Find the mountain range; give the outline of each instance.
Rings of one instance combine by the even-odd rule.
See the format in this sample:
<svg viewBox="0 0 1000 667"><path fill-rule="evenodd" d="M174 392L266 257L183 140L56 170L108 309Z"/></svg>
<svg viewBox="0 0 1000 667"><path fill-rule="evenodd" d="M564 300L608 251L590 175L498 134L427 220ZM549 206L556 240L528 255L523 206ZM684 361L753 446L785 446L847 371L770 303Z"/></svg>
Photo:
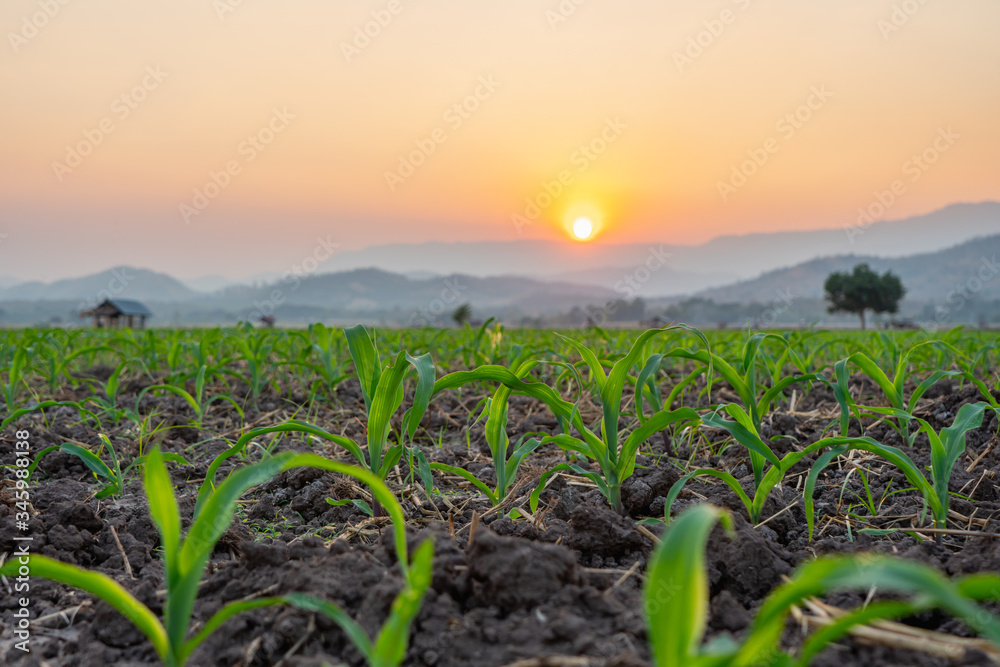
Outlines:
<svg viewBox="0 0 1000 667"><path fill-rule="evenodd" d="M721 287L700 291L696 296L723 302L761 301L763 296L790 291L795 297L810 298L822 298L824 282L831 272L849 271L858 264L866 263L874 270L881 273L891 271L901 279L907 291L907 299L921 301L942 301L961 293L985 299L1000 298L1000 234L977 238L944 250L895 258L858 255L841 255L814 259L794 266L767 272L756 278Z"/></svg>
<svg viewBox="0 0 1000 667"><path fill-rule="evenodd" d="M419 244L389 244L336 254L324 264L324 271L341 271L359 268L378 267L400 273L427 272L442 274L456 273L480 277L515 274L539 279L598 285L612 289L652 258L669 255L666 265L653 272L642 288L643 298L682 295L755 277L763 273L825 256L856 254L880 257L898 257L935 251L978 237L1000 233L1000 202L985 202L951 205L931 213L900 220L867 223L867 218L847 228L727 235L693 246L659 243L611 245L554 241L522 241L459 243L430 242Z"/></svg>
<svg viewBox="0 0 1000 667"><path fill-rule="evenodd" d="M496 243L436 243L387 245L336 255L312 275L280 277L267 283L229 285L221 275L185 282L163 273L124 266L86 276L47 283L0 280L0 325L23 325L46 321L74 321L78 312L109 296L145 301L157 315L153 324L208 324L253 319L273 311L282 322L364 318L400 324L417 324L444 320L459 303L471 302L477 315L500 315L509 318L540 318L617 299L640 297L652 307L665 307L693 297L721 303L766 304L790 298L812 303L810 317L822 316L823 282L831 272L848 270L863 261L879 272L890 270L899 275L908 291L903 305L912 314L949 300L965 288L964 300L986 300L1000 298L1000 203L959 204L907 220L875 223L867 227L722 237L698 246L577 244L536 241Z"/></svg>

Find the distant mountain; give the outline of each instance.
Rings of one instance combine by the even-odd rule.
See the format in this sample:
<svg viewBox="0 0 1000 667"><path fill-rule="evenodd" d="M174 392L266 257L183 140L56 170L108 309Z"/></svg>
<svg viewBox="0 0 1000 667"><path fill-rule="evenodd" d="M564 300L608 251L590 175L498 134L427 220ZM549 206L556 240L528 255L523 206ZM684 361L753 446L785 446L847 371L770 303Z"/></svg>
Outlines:
<svg viewBox="0 0 1000 667"><path fill-rule="evenodd" d="M925 216L849 230L827 230L723 237L698 246L612 245L533 241L497 243L439 243L387 245L333 256L322 265L337 271L294 278L276 273L257 274L236 285L221 276L205 276L184 283L166 274L124 266L75 279L0 285L0 325L78 321L78 311L109 296L144 301L154 312L153 324L221 324L252 319L273 310L281 324L317 321L361 321L407 324L445 320L460 303L471 303L476 317L501 316L511 321L568 314L571 309L603 304L612 299L642 297L649 312L679 304L691 295L720 304L770 304L795 299L795 307L781 306L782 317L815 323L825 319L822 285L828 275L866 261L879 272L893 270L908 288L904 311L922 313L948 299L950 292L966 284L983 300L1000 297L1000 271L989 273L1000 255L1000 203L955 205ZM977 318L981 313L967 307L954 317ZM710 324L730 317L712 310Z"/></svg>
<svg viewBox="0 0 1000 667"><path fill-rule="evenodd" d="M310 276L297 281L285 280L261 287L232 287L215 294L198 298L198 304L209 307L240 307L249 314L264 307L286 304L359 313L382 311L403 311L408 318L431 321L441 314L445 317L461 303L471 303L478 313L512 309L527 314L541 314L578 305L603 303L617 295L611 290L562 282L543 282L519 276L499 276L484 278L455 274L443 277L415 278L376 269L360 269L351 271Z"/></svg>
<svg viewBox="0 0 1000 667"><path fill-rule="evenodd" d="M186 286L194 291L206 293L217 291L233 285L238 284L238 282L221 275L214 274L196 277L192 279L187 279L180 281Z"/></svg>
<svg viewBox="0 0 1000 667"><path fill-rule="evenodd" d="M669 255L660 269L652 272L638 293L645 298L683 294L729 283L824 256L854 254L878 257L896 257L929 252L1000 230L1000 202L985 202L972 204L956 204L926 215L845 228L722 236L697 246L658 244L607 245L599 243L568 243L560 241L530 241L400 244L383 245L333 255L323 266L336 270L378 267L402 273L422 272L457 273L481 277L514 273L541 279L597 285L611 289L626 276L633 275L654 258Z"/></svg>
<svg viewBox="0 0 1000 667"><path fill-rule="evenodd" d="M823 285L830 272L851 270L857 264L868 263L872 269L881 273L890 270L900 277L907 290L905 301L942 301L964 286L968 292L981 299L1000 298L1000 233L987 237L974 239L944 250L898 258L888 258L865 255L840 255L816 259L787 268L768 272L756 278L726 286L702 291L696 295L721 303L768 302L790 292L792 298L823 298Z"/></svg>
<svg viewBox="0 0 1000 667"><path fill-rule="evenodd" d="M145 269L122 266L79 278L59 280L51 283L31 282L20 283L0 290L0 301L77 300L83 303L96 303L108 297L117 297L147 301L179 301L193 299L199 294L171 276Z"/></svg>
<svg viewBox="0 0 1000 667"><path fill-rule="evenodd" d="M13 276L0 276L0 290L17 284L21 281Z"/></svg>
<svg viewBox="0 0 1000 667"><path fill-rule="evenodd" d="M351 318L373 320L388 317L398 324L421 324L450 320L450 313L461 303L471 303L475 317L506 316L538 316L567 311L575 306L601 305L619 295L604 288L553 281L541 281L517 276L473 277L460 275L421 277L417 275L406 276L377 269L364 269L279 280L268 284L234 285L209 293L196 291L167 275L128 267L121 267L97 274L53 283L25 283L0 291L0 324L21 325L47 321L75 321L80 310L111 296L143 301L154 313L151 324L182 324L231 323L241 320L252 320L273 312L282 323Z"/></svg>
<svg viewBox="0 0 1000 667"><path fill-rule="evenodd" d="M592 285L615 290L620 298L639 296L646 299L667 296L689 294L718 284L737 280L740 275L720 268L711 272L679 271L666 267L662 267L647 271L646 262L638 262L631 266L623 267L597 267L584 270L565 272L549 278L543 277L542 280L555 280L582 285Z"/></svg>

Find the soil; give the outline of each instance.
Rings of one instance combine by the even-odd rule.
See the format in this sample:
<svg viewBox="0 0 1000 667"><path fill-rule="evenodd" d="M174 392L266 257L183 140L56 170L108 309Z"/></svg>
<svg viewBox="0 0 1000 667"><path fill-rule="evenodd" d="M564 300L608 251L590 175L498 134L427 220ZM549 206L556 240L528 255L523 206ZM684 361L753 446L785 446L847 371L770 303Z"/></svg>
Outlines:
<svg viewBox="0 0 1000 667"><path fill-rule="evenodd" d="M413 629L405 665L434 667L580 665L637 667L650 664L648 635L641 611L643 574L660 527L639 522L645 518L663 518L665 495L686 466L709 466L733 472L749 488L753 481L745 449L724 445L723 432L706 429L702 441L655 436L643 447L634 476L623 486L624 517L612 511L593 485L575 476L557 476L542 494L538 512L527 518L528 496L540 474L566 458L556 447L544 447L528 457L505 509L522 509L519 519L504 516L462 479L434 474L441 491L428 498L403 461L388 482L402 499L412 546L431 538L436 544L433 582ZM1000 570L1000 540L958 535L923 541L903 533L874 538L857 532L860 527L916 526L923 504L900 474L873 457L859 457L879 511L875 518L859 503L865 494L859 475L845 466L830 466L815 493L818 517L815 540L809 542L800 486L814 458L806 458L771 495L762 526L753 527L737 497L722 483L691 481L672 510L674 515L693 503L707 501L732 509L736 535L713 531L707 553L711 596L707 638L742 637L763 599L804 561L822 553L868 551L890 553L932 565L948 575ZM366 498L366 492L344 478L310 469L288 471L244 495L235 522L215 550L196 604L195 622L202 622L227 602L302 590L340 604L374 637L402 583L386 520L370 518L353 504L332 505L327 501ZM56 452L44 458L31 491L33 551L111 575L156 613L162 613L163 570L158 555L159 539L134 470L121 497L97 500L100 486L78 458ZM142 635L106 604L60 584L33 578L31 593L35 623L30 655L14 649L10 624L16 596L0 595L0 655L6 665L95 666L156 664L155 652ZM273 607L245 613L229 621L194 653L190 665L363 665L362 657L332 621L293 608ZM184 457L190 465L169 464L184 518L190 519L198 487L213 457L238 433L236 415L218 402L201 428L192 428L190 408L178 398L146 395L140 408L172 427L147 440ZM490 485L493 471L482 428L469 413L484 395L469 388L436 396L417 437L430 460L464 466ZM1000 532L999 446L997 417L989 411L982 427L971 433L950 485L971 500L955 499L951 505L975 531ZM256 425L280 422L304 406L307 420L363 443L365 421L358 383L348 379L327 401L311 403L304 388L268 389L245 420ZM831 393L818 385L804 394L798 390L793 413L786 400L766 418L764 436L773 437L779 456L821 438L839 414ZM98 447L98 433L66 407L23 418L0 434L0 465L13 463L14 429L29 429L33 451L68 441ZM972 650L958 661L846 639L827 649L813 664L838 667L991 664ZM960 405L979 400L975 388L942 381L921 404L918 412L938 429L949 424ZM510 441L530 432L555 433L556 422L547 409L529 398L513 397L509 422ZM348 462L344 451L294 434L260 441L247 455L259 460L263 449L312 451ZM14 552L13 487L8 482L0 488L0 554ZM123 462L139 456L137 426L125 420L106 430ZM903 622L959 636L971 636L970 630L945 614L926 613ZM852 435L863 432L887 444L902 445L888 424L852 421ZM838 592L825 600L844 609L861 604L862 595ZM790 621L783 641L789 649L802 643L802 627ZM909 453L920 465L928 462L926 437L920 436ZM125 402L153 380L134 380L124 385ZM876 402L884 400L860 377L856 388ZM239 464L234 456L220 471L220 476ZM585 418L596 418L596 407L584 408ZM560 657L587 657L589 662L568 662Z"/></svg>

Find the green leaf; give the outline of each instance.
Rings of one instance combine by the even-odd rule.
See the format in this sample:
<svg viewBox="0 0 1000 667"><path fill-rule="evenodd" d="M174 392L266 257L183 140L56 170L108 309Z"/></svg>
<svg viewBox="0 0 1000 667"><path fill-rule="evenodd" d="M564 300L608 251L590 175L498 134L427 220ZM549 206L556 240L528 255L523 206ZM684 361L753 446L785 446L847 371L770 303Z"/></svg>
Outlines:
<svg viewBox="0 0 1000 667"><path fill-rule="evenodd" d="M490 490L488 486L477 478L471 473L459 467L437 462L433 462L429 464L431 469L439 470L456 475L470 482L488 498L493 506L498 505L498 499L493 491Z"/></svg>
<svg viewBox="0 0 1000 667"><path fill-rule="evenodd" d="M103 461L90 451L78 445L70 443L65 443L59 446L59 449L65 452L76 456L96 475L113 482L115 481L115 477L114 473Z"/></svg>
<svg viewBox="0 0 1000 667"><path fill-rule="evenodd" d="M901 410L905 408L902 398L895 385L872 359L860 351L849 358L867 375L879 386L893 407Z"/></svg>
<svg viewBox="0 0 1000 667"><path fill-rule="evenodd" d="M180 578L178 563L181 534L181 526L178 506L173 487L160 450L157 446L150 453L145 463L144 476L144 485L149 504L150 515L162 538L167 585L169 591ZM182 639L186 628L180 628L180 637L171 636L173 644Z"/></svg>
<svg viewBox="0 0 1000 667"><path fill-rule="evenodd" d="M383 451L387 441L391 418L401 404L403 397L402 383L408 370L405 361L406 353L400 350L393 365L383 371L377 385L368 416L367 434L369 465L370 469L378 473L383 472Z"/></svg>
<svg viewBox="0 0 1000 667"><path fill-rule="evenodd" d="M249 600L232 602L224 606L209 619L201 630L192 638L184 643L178 653L180 657L180 664L186 661L198 646L202 643L226 621L238 614L260 608L282 604L295 604L290 600L291 596L283 597L260 598Z"/></svg>
<svg viewBox="0 0 1000 667"><path fill-rule="evenodd" d="M790 608L806 598L842 589L863 590L875 584L882 591L913 595L913 603L919 609L942 608L965 622L971 627L995 643L1000 642L1000 621L992 614L984 610L963 594L960 588L930 567L910 561L866 554L859 556L822 557L800 566L791 580L777 589L766 599L758 612L747 640L733 664L748 667L759 664L759 656L773 650L782 635ZM820 650L823 646L811 645L810 651Z"/></svg>
<svg viewBox="0 0 1000 667"><path fill-rule="evenodd" d="M597 387L599 392L603 392L607 377L602 364L598 357L589 347L578 341L557 333L558 336L572 345L579 353L590 369L591 377Z"/></svg>
<svg viewBox="0 0 1000 667"><path fill-rule="evenodd" d="M521 464L526 456L537 449L542 442L535 438L530 438L517 446L504 467L504 476L507 484L502 488L498 485L497 499L502 502L506 495L509 487L516 477L516 474Z"/></svg>
<svg viewBox="0 0 1000 667"><path fill-rule="evenodd" d="M371 667L398 667L404 660L409 642L410 627L420 610L424 596L432 580L432 572L434 545L433 540L427 540L416 549L410 571L410 576L406 586L393 602L389 617L383 626L376 641L370 662Z"/></svg>
<svg viewBox="0 0 1000 667"><path fill-rule="evenodd" d="M679 422L689 422L696 426L701 421L697 412L690 408L680 408L673 411L660 411L651 416L645 423L630 433L622 447L619 457L618 478L622 483L634 473L635 461L640 446L652 435L665 429L669 426Z"/></svg>
<svg viewBox="0 0 1000 667"><path fill-rule="evenodd" d="M341 608L334 604L303 593L293 593L282 597L283 601L304 610L323 614L339 626L363 655L367 661L371 662L373 651L371 642L367 634L361 626L356 622Z"/></svg>
<svg viewBox="0 0 1000 667"><path fill-rule="evenodd" d="M814 495L814 490L819 476L824 469L831 463L833 459L847 451L849 447L846 445L841 445L825 452L817 458L817 460L809 472L805 484L803 493L807 523L808 541L812 542L815 522Z"/></svg>
<svg viewBox="0 0 1000 667"><path fill-rule="evenodd" d="M404 430L411 441L428 407L433 392L435 380L435 369L430 353L415 358L406 353L406 359L417 372L417 382L414 395L413 404L404 417Z"/></svg>
<svg viewBox="0 0 1000 667"><path fill-rule="evenodd" d="M128 619L149 639L161 660L166 661L170 654L166 630L154 614L119 584L104 574L89 571L39 555L34 554L27 557L11 558L0 569L0 575L11 577L18 575L20 566L27 565L30 570L30 576L48 579L69 585L92 594L108 604ZM25 558L26 563L20 559Z"/></svg>
<svg viewBox="0 0 1000 667"><path fill-rule="evenodd" d="M347 340L349 349L362 390L366 411L370 412L371 406L381 374L380 362L373 338L365 326L360 324L343 330Z"/></svg>
<svg viewBox="0 0 1000 667"><path fill-rule="evenodd" d="M646 393L650 394L652 399L656 400L655 406L659 401L659 391L656 382L656 375L661 365L664 355L662 354L653 354L648 359L638 375L636 379L635 388L635 407L637 417L642 424L645 420L645 416L643 412L644 397Z"/></svg>
<svg viewBox="0 0 1000 667"><path fill-rule="evenodd" d="M723 429L752 453L756 454L776 466L781 466L780 461L767 444L760 437L745 411L739 406L735 404L729 404L721 408L732 416L736 417L738 421L729 421L722 418L716 413L712 413L702 416L701 420L707 426ZM759 484L758 470L755 470L755 482Z"/></svg>
<svg viewBox="0 0 1000 667"><path fill-rule="evenodd" d="M708 535L717 521L728 522L728 516L712 505L697 505L682 514L668 529L651 557L644 593L644 608L649 625L653 656L658 667L684 667L694 664L697 659L707 620L709 590L705 564L705 551Z"/></svg>
<svg viewBox="0 0 1000 667"><path fill-rule="evenodd" d="M355 499L351 500L352 505L353 504L364 512L367 516L372 517L374 516L374 512L371 506L367 502L362 499Z"/></svg>
<svg viewBox="0 0 1000 667"><path fill-rule="evenodd" d="M666 497L665 506L665 522L670 525L671 519L671 511L673 504L688 481L698 476L710 476L722 480L736 494L744 505L752 522L757 523L759 519L755 514L754 504L744 491L738 480L730 473L709 468L702 468L689 472L673 484Z"/></svg>

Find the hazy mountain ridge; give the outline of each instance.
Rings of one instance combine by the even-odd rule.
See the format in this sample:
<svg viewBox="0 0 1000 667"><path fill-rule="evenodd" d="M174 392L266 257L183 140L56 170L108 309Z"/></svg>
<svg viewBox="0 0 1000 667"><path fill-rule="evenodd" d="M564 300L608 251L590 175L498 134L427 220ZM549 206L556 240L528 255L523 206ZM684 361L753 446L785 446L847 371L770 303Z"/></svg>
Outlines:
<svg viewBox="0 0 1000 667"><path fill-rule="evenodd" d="M611 289L624 277L639 269L651 257L670 255L662 269L653 272L643 289L644 298L679 295L756 277L763 273L824 256L858 254L879 257L896 257L929 252L1000 231L1000 203L994 202L954 204L925 215L868 224L846 228L725 235L695 246L660 243L611 245L554 241L520 241L456 243L389 244L336 254L324 265L324 269L343 270L376 266L402 273L425 271L437 273L458 273L482 277L514 273L540 279L553 279L584 284L595 284Z"/></svg>
<svg viewBox="0 0 1000 667"><path fill-rule="evenodd" d="M144 301L156 314L153 323L229 323L274 312L280 321L304 321L343 317L387 317L402 324L444 320L459 303L471 303L477 316L546 317L615 299L640 297L656 310L690 295L720 303L766 304L789 299L816 301L814 311L822 316L823 283L830 272L847 270L864 261L880 272L891 270L901 277L908 292L903 304L939 304L965 284L977 300L1000 297L1000 268L994 269L1000 250L1000 203L954 206L905 222L887 222L853 230L854 245L842 229L719 238L696 248L656 245L612 246L558 242L520 241L503 244L424 244L379 247L405 249L406 257L420 258L424 247L461 253L461 266L481 271L516 249L522 264L535 268L535 275L511 275L508 264L491 276L451 271L443 260L430 270L405 266L393 271L368 267L282 278L270 283L230 285L212 292L199 291L164 273L121 266L91 275L49 283L31 282L0 288L0 324L30 324L54 318L73 322L79 310L110 296ZM895 249L939 243L929 251L904 255L835 252L844 243L851 250L882 248L891 241ZM804 261L792 261L805 251L802 240L830 239ZM783 265L735 282L738 273L777 262ZM985 227L993 235L971 234ZM473 247L482 249L483 258L468 250Z"/></svg>
<svg viewBox="0 0 1000 667"><path fill-rule="evenodd" d="M907 291L904 301L941 301L962 290L984 299L1000 297L1000 234L975 239L940 251L899 258L890 258L856 255L834 256L815 259L787 268L768 272L754 279L719 288L703 290L695 295L719 302L740 302L773 300L778 294L790 292L794 298L823 298L823 283L829 274L835 271L849 271L857 264L867 263L878 272L891 271L900 277Z"/></svg>
<svg viewBox="0 0 1000 667"><path fill-rule="evenodd" d="M458 275L417 279L377 269L363 269L283 280L264 286L231 286L210 294L194 292L167 275L125 267L71 281L59 281L47 293L42 286L31 284L9 296L7 290L0 292L0 324L22 325L45 321L76 322L79 310L107 296L142 300L154 313L153 324L184 323L232 323L273 314L281 321L313 321L341 317L383 317L390 313L396 322L418 324L449 320L449 314L461 303L472 302L476 315L501 313L538 316L582 305L599 305L615 297L615 292L594 286L540 281L518 276L478 277ZM113 281L114 276L132 277L124 288L116 289L123 280Z"/></svg>
<svg viewBox="0 0 1000 667"><path fill-rule="evenodd" d="M386 310L412 311L414 317L430 317L449 312L462 303L469 302L477 308L514 308L535 314L577 303L600 303L614 297L614 292L595 287L556 282L543 282L519 276L499 276L484 278L455 274L449 276L417 279L379 269L368 268L281 281L268 286L229 288L220 293L199 299L200 304L230 307L239 302L254 310L261 310L261 306L291 304L308 307L338 309L359 312Z"/></svg>
<svg viewBox="0 0 1000 667"><path fill-rule="evenodd" d="M113 297L159 301L179 301L196 298L199 293L191 289L172 276L146 269L124 266L119 266L105 271L77 278L65 279L49 283L34 281L15 284L0 290L0 301L63 300L79 300L90 303Z"/></svg>

